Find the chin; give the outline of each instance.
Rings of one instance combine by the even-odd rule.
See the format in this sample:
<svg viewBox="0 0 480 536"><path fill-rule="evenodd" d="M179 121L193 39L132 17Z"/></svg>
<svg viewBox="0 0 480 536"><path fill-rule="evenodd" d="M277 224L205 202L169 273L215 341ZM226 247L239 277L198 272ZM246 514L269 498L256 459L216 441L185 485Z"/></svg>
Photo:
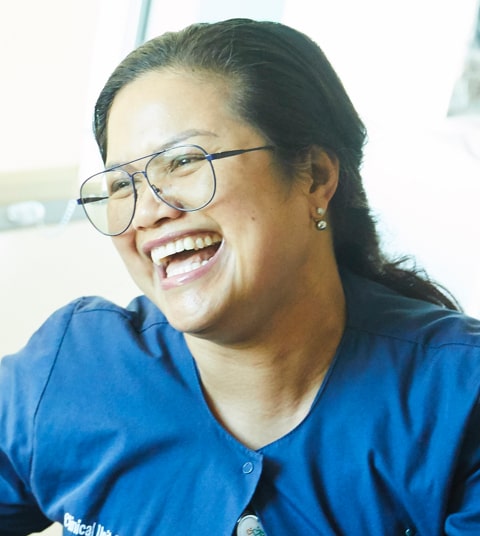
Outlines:
<svg viewBox="0 0 480 536"><path fill-rule="evenodd" d="M179 331L186 333L196 333L201 332L207 328L208 322L205 320L212 317L211 311L205 308L205 302L198 297L198 295L193 295L189 293L189 295L178 296L165 298L165 296L159 297L157 293L150 297L146 294L151 300L163 313L171 326Z"/></svg>

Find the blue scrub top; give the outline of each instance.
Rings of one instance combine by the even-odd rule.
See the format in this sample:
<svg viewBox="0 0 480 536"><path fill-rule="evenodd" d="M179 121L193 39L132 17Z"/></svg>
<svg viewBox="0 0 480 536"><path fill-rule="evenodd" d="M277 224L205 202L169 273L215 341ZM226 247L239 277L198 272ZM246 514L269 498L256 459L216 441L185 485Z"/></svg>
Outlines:
<svg viewBox="0 0 480 536"><path fill-rule="evenodd" d="M181 334L172 328L154 304L140 296L126 310L99 298L83 298L70 304L50 317L19 354L2 359L0 366L0 535L17 536L41 530L53 520L62 523L64 535L111 536L163 535L230 536L238 519L249 503L255 509L268 536L442 535L480 535L480 322L458 313L401 296L382 286L347 273L344 278L348 312L347 325L334 360L306 419L287 435L257 451L244 447L217 422L205 401L195 364Z"/></svg>

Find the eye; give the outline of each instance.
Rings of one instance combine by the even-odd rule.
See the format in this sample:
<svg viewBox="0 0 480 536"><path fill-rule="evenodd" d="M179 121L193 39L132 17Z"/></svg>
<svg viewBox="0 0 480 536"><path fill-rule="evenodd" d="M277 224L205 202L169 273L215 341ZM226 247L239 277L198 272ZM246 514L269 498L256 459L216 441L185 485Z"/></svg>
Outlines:
<svg viewBox="0 0 480 536"><path fill-rule="evenodd" d="M133 190L133 186L129 176L124 173L116 172L110 172L107 177L108 191L111 196L116 195L128 195Z"/></svg>
<svg viewBox="0 0 480 536"><path fill-rule="evenodd" d="M190 153L188 154L184 154L172 157L169 163L169 168L171 172L174 172L181 168L189 167L194 166L198 166L205 158L202 153Z"/></svg>
<svg viewBox="0 0 480 536"><path fill-rule="evenodd" d="M151 159L147 166L147 172L148 176L153 183L164 180L168 177L178 178L190 175L199 169L205 161L205 156L203 152L193 147L186 147L182 146L172 148L164 151Z"/></svg>
<svg viewBox="0 0 480 536"><path fill-rule="evenodd" d="M130 181L123 179L119 180L118 180L111 184L111 193L115 193L123 189L127 188L131 186Z"/></svg>

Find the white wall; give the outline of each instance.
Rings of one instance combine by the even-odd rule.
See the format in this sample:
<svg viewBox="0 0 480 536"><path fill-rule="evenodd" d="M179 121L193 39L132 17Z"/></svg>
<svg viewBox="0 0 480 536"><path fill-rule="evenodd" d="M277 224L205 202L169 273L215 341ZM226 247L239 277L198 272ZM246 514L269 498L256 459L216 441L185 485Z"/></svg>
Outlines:
<svg viewBox="0 0 480 536"><path fill-rule="evenodd" d="M0 249L2 256L0 271L0 326L2 326L0 341L0 354L12 352L18 349L53 310L80 296L87 295L102 295L122 305L126 305L130 299L138 293L108 237L99 234L85 221L79 221L62 228L49 226L38 228L0 233Z"/></svg>

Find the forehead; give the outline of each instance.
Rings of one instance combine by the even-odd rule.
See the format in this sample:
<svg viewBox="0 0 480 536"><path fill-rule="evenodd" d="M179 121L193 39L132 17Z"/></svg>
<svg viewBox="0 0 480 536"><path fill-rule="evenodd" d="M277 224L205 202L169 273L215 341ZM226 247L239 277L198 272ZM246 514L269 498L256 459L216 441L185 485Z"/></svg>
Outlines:
<svg viewBox="0 0 480 536"><path fill-rule="evenodd" d="M140 154L156 151L163 145L178 137L179 133L190 131L205 131L212 132L219 137L224 136L230 131L248 127L234 109L231 85L225 78L218 75L207 76L206 72L161 70L147 73L142 75L122 88L114 98L108 117L107 128L107 159L126 160L134 158Z"/></svg>

